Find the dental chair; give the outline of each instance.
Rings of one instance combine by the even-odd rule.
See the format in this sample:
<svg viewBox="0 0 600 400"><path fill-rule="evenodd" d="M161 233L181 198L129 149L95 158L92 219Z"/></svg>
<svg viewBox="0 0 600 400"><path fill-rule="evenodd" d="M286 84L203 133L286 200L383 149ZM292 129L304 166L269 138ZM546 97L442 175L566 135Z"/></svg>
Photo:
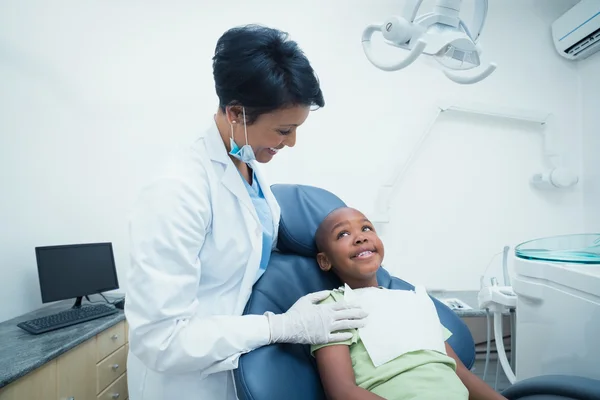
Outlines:
<svg viewBox="0 0 600 400"><path fill-rule="evenodd" d="M278 252L274 252L265 273L255 284L244 314L262 314L267 311L282 313L289 309L300 297L309 293L341 287L341 283L333 273L321 272L315 260L317 251L314 241L314 235L319 224L328 213L337 208L346 205L343 201L328 191L310 186L280 184L271 186L281 208L281 217L278 242ZM238 368L233 372L239 400L326 400L314 358L310 353L310 345L275 344L257 349L240 357ZM509 399L530 400L583 400L600 399L600 388L593 386L596 381L564 379L564 377L542 377L521 381L509 388L502 394ZM472 336L467 326L451 309L436 299L432 298L442 324L452 332L449 344L467 368L471 369L475 360L475 348ZM377 273L378 284L391 289L402 290L412 290L414 286L389 274L382 266Z"/></svg>

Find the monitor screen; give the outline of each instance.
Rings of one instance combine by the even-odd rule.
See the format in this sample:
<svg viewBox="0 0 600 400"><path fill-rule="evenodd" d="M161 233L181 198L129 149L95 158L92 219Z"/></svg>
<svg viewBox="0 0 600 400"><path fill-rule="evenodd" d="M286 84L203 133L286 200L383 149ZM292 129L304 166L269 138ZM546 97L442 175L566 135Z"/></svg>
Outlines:
<svg viewBox="0 0 600 400"><path fill-rule="evenodd" d="M93 243L89 244L83 244L35 247L42 301L44 303L80 297L119 288L113 252L112 243Z"/></svg>

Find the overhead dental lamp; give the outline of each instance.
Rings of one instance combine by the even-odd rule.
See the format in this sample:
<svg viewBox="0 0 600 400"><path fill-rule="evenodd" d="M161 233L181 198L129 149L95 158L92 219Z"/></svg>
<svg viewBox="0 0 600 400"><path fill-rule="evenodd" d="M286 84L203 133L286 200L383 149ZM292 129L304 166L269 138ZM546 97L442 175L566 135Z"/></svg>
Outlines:
<svg viewBox="0 0 600 400"><path fill-rule="evenodd" d="M460 84L471 84L481 81L490 75L498 67L494 62L484 66L480 62L481 49L477 43L487 15L488 0L475 0L475 8L474 19L471 25L467 26L459 16L462 0L437 0L433 12L416 16L423 0L407 0L402 16L391 16L383 24L367 26L363 32L362 39L363 49L368 60L379 69L386 71L394 71L402 69L413 63L422 54L433 57L443 69L444 74L453 81ZM371 38L375 32L381 32L387 44L409 52L404 59L394 62L385 62L375 59L371 47Z"/></svg>

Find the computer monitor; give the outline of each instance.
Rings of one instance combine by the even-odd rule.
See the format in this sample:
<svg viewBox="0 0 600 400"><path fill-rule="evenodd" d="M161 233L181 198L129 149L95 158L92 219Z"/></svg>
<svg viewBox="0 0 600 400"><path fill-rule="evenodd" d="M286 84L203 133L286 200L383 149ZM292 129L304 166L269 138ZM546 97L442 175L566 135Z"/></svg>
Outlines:
<svg viewBox="0 0 600 400"><path fill-rule="evenodd" d="M74 298L76 299L74 307L80 307L82 297L119 288L113 251L112 243L90 243L86 244L78 244L35 247L42 302L45 303Z"/></svg>

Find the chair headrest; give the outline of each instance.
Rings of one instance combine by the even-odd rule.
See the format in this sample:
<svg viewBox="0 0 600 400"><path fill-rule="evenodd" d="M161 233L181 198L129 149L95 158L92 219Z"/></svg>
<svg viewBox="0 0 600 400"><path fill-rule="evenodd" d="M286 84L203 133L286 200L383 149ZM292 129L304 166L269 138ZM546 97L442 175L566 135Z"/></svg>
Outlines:
<svg viewBox="0 0 600 400"><path fill-rule="evenodd" d="M278 202L281 209L281 216L279 230L278 247L280 251L287 253L293 253L307 257L315 257L317 253L315 241L315 234L319 225L326 216L335 209L346 206L342 200L333 194L323 189L315 187L295 184L276 184L271 187L272 191Z"/></svg>

